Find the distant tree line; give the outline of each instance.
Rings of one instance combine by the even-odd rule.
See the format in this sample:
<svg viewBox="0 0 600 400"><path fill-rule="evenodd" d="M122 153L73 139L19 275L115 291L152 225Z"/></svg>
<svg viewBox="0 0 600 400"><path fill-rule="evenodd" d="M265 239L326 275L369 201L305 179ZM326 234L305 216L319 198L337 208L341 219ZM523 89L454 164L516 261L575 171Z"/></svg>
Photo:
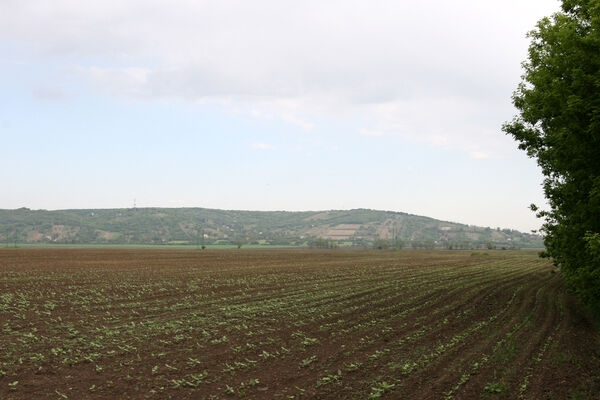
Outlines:
<svg viewBox="0 0 600 400"><path fill-rule="evenodd" d="M399 250L403 248L404 248L404 242L401 238L397 238L390 240L385 239L381 238L379 238L375 240L373 244L373 248L381 250L390 249L394 249Z"/></svg>
<svg viewBox="0 0 600 400"><path fill-rule="evenodd" d="M309 246L314 248L331 249L339 247L337 241L320 237L317 238L309 242Z"/></svg>

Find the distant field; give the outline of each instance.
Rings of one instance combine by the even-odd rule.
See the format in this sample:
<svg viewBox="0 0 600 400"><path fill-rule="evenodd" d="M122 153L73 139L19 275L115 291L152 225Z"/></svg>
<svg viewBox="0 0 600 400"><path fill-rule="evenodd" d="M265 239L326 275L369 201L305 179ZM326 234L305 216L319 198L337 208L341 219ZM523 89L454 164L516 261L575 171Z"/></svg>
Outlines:
<svg viewBox="0 0 600 400"><path fill-rule="evenodd" d="M4 249L25 248L66 249L141 249L164 250L184 250L197 251L202 250L200 246L185 244L168 244L164 245L150 244L63 244L33 243L20 243L16 245L10 244L4 244ZM299 248L302 246L286 245L277 245L263 244L257 245L245 244L241 246L244 249L282 249ZM229 244L212 244L210 245L205 245L205 250L215 250L238 249L237 245Z"/></svg>
<svg viewBox="0 0 600 400"><path fill-rule="evenodd" d="M206 250L1 248L0 253L0 399L232 399L241 398L254 399L595 399L600 398L600 339L574 299L567 294L558 273L534 252L493 251L489 252L412 251Z"/></svg>

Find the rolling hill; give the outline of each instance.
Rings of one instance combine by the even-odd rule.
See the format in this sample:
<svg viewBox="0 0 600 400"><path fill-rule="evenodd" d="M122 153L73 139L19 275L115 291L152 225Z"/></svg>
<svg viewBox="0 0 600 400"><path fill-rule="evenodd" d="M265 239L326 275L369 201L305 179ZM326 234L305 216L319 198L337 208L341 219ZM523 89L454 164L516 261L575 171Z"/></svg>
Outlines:
<svg viewBox="0 0 600 400"><path fill-rule="evenodd" d="M79 209L50 211L21 208L14 210L0 210L0 240L7 245L14 243L63 244L147 244L210 245L219 244L317 246L389 246L402 240L407 247L479 248L491 246L511 248L544 247L540 236L508 229L481 227L450 222L398 212L363 209L295 212L277 211L242 211L199 208L140 208L118 209Z"/></svg>

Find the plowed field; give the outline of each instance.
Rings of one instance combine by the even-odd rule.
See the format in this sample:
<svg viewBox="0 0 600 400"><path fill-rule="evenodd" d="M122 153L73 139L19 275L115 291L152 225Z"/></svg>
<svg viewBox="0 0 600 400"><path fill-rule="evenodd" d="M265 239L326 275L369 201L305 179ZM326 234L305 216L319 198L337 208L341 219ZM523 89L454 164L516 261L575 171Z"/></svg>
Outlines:
<svg viewBox="0 0 600 400"><path fill-rule="evenodd" d="M244 250L220 251L47 249L0 249L0 399L279 399L600 399L600 339L580 305L568 294L557 271L533 252L490 251L488 255L469 252Z"/></svg>

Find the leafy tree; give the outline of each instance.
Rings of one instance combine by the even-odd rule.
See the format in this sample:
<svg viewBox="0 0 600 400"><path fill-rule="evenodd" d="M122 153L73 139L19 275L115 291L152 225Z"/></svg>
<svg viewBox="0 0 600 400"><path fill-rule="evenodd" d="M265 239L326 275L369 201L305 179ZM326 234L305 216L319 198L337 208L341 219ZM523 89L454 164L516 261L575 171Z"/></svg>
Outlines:
<svg viewBox="0 0 600 400"><path fill-rule="evenodd" d="M311 247L324 248L330 248L330 249L339 247L338 246L338 245L335 241L319 237L311 243Z"/></svg>
<svg viewBox="0 0 600 400"><path fill-rule="evenodd" d="M399 250L404 248L404 241L400 238L395 238L392 243L392 247Z"/></svg>
<svg viewBox="0 0 600 400"><path fill-rule="evenodd" d="M373 247L376 249L382 250L389 249L390 247L390 242L382 238L377 238L374 242Z"/></svg>
<svg viewBox="0 0 600 400"><path fill-rule="evenodd" d="M424 242L423 245L425 249L431 250L435 248L435 242L433 240L429 239Z"/></svg>
<svg viewBox="0 0 600 400"><path fill-rule="evenodd" d="M546 255L552 257L555 264L560 266L564 277L581 299L600 315L600 257L597 251L600 247L600 141L600 0L562 0L562 11L539 21L536 27L529 35L531 40L528 59L524 64L523 80L513 96L513 103L520 113L512 122L504 125L503 130L515 138L530 157L535 157L544 175L543 188L550 207L548 211L541 211L533 204L532 208L544 221L542 231L545 235Z"/></svg>

